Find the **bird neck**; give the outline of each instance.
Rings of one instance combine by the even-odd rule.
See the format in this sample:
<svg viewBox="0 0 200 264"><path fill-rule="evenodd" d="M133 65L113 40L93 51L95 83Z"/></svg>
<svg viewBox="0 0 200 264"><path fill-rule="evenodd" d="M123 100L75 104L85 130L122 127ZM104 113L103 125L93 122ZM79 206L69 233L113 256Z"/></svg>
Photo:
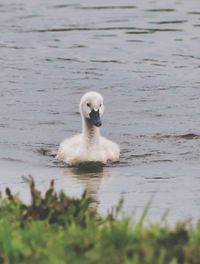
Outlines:
<svg viewBox="0 0 200 264"><path fill-rule="evenodd" d="M83 126L83 135L85 139L86 143L86 144L91 145L91 143L95 145L99 144L100 133L100 129L98 127L94 126L91 120L86 118L83 118L83 122L82 120Z"/></svg>

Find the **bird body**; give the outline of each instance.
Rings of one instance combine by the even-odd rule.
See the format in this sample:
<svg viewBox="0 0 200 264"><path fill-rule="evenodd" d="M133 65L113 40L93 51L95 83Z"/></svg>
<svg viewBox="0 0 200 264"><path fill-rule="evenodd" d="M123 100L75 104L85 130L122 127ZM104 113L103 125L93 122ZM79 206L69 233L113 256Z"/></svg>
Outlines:
<svg viewBox="0 0 200 264"><path fill-rule="evenodd" d="M104 111L103 98L99 93L93 92L88 92L82 97L79 108L82 118L82 133L74 136L70 138L66 139L60 144L59 149L57 155L57 159L65 162L70 165L76 165L88 162L99 162L104 164L108 161L118 161L120 152L119 146L115 143L105 138L100 135L101 117Z"/></svg>

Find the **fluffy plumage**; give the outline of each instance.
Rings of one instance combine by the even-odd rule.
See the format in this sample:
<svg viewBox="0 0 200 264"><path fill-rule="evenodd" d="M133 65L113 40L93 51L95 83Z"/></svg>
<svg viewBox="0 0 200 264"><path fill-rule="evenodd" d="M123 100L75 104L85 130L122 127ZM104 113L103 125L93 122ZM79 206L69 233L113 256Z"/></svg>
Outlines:
<svg viewBox="0 0 200 264"><path fill-rule="evenodd" d="M79 107L82 119L82 133L74 136L70 138L66 139L60 144L59 149L57 155L57 159L65 162L70 165L76 165L87 162L100 162L104 164L109 160L113 162L119 160L119 156L120 152L119 146L115 143L101 136L100 135L101 117L104 111L103 98L99 93L93 92L87 92L81 99Z"/></svg>

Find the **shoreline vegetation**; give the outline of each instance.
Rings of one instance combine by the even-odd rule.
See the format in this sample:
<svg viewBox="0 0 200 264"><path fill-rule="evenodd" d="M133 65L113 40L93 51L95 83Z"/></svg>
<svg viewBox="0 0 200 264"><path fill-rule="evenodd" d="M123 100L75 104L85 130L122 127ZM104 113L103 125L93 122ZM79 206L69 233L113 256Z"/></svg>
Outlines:
<svg viewBox="0 0 200 264"><path fill-rule="evenodd" d="M80 264L131 264L181 264L183 263L200 264L200 221L193 227L187 223L177 223L175 227L168 227L167 225L157 224L145 225L145 217L148 211L148 205L144 210L143 214L138 222L133 224L132 219L128 218L117 219L117 215L121 209L121 203L111 212L104 216L100 215L95 208L92 207L92 202L84 191L81 198L70 198L62 191L57 193L54 188L54 182L52 181L48 190L42 195L36 187L32 177L24 178L30 187L31 201L29 205L25 204L16 196L12 194L9 188L6 188L6 197L0 197L0 263L11 264L15 263L26 264L38 263L59 264L65 263Z"/></svg>

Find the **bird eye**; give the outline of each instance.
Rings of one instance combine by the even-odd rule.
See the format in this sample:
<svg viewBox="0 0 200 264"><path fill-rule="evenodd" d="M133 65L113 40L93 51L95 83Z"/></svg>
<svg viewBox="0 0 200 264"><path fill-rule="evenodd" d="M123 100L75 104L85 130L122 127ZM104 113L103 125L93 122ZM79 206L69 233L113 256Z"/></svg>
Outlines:
<svg viewBox="0 0 200 264"><path fill-rule="evenodd" d="M90 103L87 103L87 106L90 107Z"/></svg>
<svg viewBox="0 0 200 264"><path fill-rule="evenodd" d="M102 106L100 103L100 108Z"/></svg>

